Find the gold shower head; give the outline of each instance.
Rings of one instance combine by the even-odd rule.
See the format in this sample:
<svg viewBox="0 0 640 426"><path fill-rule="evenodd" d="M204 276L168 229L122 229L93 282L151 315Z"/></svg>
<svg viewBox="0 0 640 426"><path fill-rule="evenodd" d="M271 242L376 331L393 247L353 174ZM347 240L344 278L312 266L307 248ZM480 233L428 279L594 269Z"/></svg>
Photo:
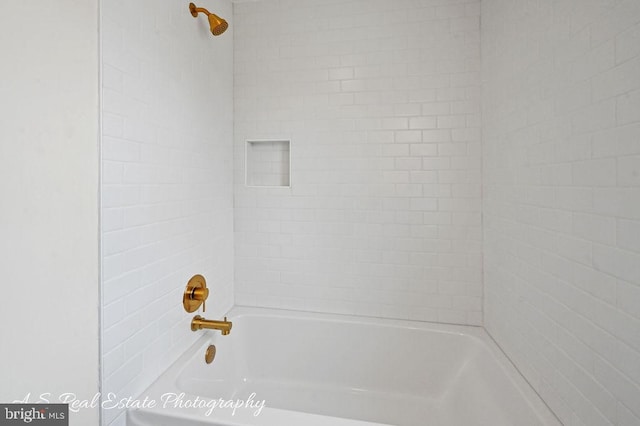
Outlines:
<svg viewBox="0 0 640 426"><path fill-rule="evenodd" d="M228 27L227 21L210 12L204 8L200 8L196 7L194 3L189 3L189 9L193 17L197 17L199 12L205 13L208 17L211 32L214 36L218 36L225 32Z"/></svg>

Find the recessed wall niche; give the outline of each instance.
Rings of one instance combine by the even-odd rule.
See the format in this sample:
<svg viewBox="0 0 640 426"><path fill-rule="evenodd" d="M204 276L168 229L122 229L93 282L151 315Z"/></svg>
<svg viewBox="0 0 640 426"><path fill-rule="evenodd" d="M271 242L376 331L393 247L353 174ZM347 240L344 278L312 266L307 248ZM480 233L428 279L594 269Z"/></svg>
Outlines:
<svg viewBox="0 0 640 426"><path fill-rule="evenodd" d="M247 140L245 153L246 161L246 186L257 187L290 187L290 140Z"/></svg>

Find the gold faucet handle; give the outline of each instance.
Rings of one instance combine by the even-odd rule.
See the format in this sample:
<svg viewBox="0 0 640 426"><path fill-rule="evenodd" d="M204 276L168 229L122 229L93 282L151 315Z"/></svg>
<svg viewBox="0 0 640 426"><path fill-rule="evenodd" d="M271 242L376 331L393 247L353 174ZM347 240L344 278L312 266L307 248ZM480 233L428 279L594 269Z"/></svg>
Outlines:
<svg viewBox="0 0 640 426"><path fill-rule="evenodd" d="M183 306L186 311L190 313L196 311L203 304L203 313L206 308L205 302L209 295L209 290L206 285L206 279L201 275L194 275L189 281L185 289L183 296Z"/></svg>
<svg viewBox="0 0 640 426"><path fill-rule="evenodd" d="M202 302L203 312L207 311L206 310L206 299L208 298L209 294L209 289L205 286L206 287L195 288L192 293L191 298L196 301L200 301Z"/></svg>

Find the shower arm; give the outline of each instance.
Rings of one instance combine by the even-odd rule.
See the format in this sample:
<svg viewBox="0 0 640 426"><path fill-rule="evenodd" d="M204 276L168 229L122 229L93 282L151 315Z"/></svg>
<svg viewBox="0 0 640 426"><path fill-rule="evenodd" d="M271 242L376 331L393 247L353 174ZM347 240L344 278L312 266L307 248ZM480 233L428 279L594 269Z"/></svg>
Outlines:
<svg viewBox="0 0 640 426"><path fill-rule="evenodd" d="M195 7L195 5L192 7L190 4L190 11L193 17L197 17L198 13L204 13L208 16L212 14L206 9L201 7Z"/></svg>

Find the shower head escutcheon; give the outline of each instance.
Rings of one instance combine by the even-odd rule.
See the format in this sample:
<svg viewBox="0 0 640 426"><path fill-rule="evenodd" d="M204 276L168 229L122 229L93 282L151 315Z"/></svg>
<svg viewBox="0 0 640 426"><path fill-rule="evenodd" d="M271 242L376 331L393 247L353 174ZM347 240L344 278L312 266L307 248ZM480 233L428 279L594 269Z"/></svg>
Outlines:
<svg viewBox="0 0 640 426"><path fill-rule="evenodd" d="M194 3L189 3L189 9L193 17L197 17L199 12L206 14L208 18L211 32L214 36L218 36L225 32L228 27L228 24L226 20L214 14L209 12L207 9L203 8L196 7Z"/></svg>

